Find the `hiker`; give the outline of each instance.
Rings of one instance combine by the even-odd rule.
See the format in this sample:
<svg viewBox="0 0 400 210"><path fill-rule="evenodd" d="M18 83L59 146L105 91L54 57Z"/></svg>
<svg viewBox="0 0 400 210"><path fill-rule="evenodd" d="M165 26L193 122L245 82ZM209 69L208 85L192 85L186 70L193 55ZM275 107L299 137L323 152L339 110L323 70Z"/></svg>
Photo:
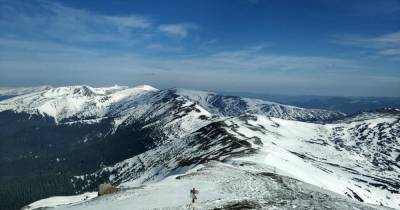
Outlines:
<svg viewBox="0 0 400 210"><path fill-rule="evenodd" d="M195 202L197 198L196 194L197 194L200 192L197 190L193 187L194 188L190 190L190 194L192 201L192 206L193 210L195 209Z"/></svg>

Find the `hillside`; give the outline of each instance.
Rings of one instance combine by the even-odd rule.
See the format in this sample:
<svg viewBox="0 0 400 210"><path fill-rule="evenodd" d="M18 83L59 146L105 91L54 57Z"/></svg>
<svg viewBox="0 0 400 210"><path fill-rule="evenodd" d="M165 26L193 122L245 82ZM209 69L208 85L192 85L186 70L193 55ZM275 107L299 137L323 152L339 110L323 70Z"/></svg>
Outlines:
<svg viewBox="0 0 400 210"><path fill-rule="evenodd" d="M184 208L187 202L187 191L192 187L200 188L201 193L199 205L205 208L226 208L237 205L252 208L264 207L273 208L322 208L327 205L334 209L379 209L379 204L398 209L399 197L399 126L400 115L397 109L384 109L347 116L341 113L314 109L305 109L262 100L218 95L211 92L180 89L161 90L144 85L132 88L121 86L97 88L86 86L73 86L34 91L0 101L0 127L5 131L0 136L1 147L0 166L5 169L0 175L3 184L25 180L19 189L36 187L29 180L33 180L44 189L46 180L63 180L52 184L62 191L52 191L18 199L18 192L10 201L16 198L20 201L8 206L25 204L53 195L69 195L96 190L99 183L110 182L125 189L113 196L82 201L85 196L69 198L65 197L46 200L33 204L33 208L50 205L73 203L62 207L75 209L86 208L101 209L110 208L114 205L129 206L136 205L140 208ZM179 191L155 202L145 202L160 197L170 188Z"/></svg>

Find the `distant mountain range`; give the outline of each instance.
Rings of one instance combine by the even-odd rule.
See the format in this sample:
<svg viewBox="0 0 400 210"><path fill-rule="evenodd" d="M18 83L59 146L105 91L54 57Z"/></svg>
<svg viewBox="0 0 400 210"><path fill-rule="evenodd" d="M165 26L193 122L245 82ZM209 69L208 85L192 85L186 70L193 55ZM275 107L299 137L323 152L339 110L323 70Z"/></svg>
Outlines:
<svg viewBox="0 0 400 210"><path fill-rule="evenodd" d="M211 92L180 89L159 90L147 85L134 87L118 86L99 88L84 86L48 87L20 91L2 90L15 95L0 101L0 181L0 209L18 209L25 205L27 209L56 206L62 209L130 209L134 207L140 209L168 208L175 209L187 208L187 191L194 186L200 188L199 208L206 209L280 208L321 209L376 209L399 208L400 198L400 109L388 108L348 115L333 110L309 109L262 100L235 96L227 96ZM97 190L98 183L109 182L124 189L116 194L89 200L84 196L50 198L33 203L33 201L56 195L72 195Z"/></svg>
<svg viewBox="0 0 400 210"><path fill-rule="evenodd" d="M257 99L295 106L310 109L321 109L334 111L349 114L353 114L365 111L386 108L396 108L400 109L400 97L371 97L349 96L345 97L339 96L319 96L301 95L297 96L273 94L267 94L243 92L229 92L219 91L215 94L225 96L233 96ZM11 97L41 90L47 90L53 87L45 84L45 86L16 88L0 88L0 101Z"/></svg>
<svg viewBox="0 0 400 210"><path fill-rule="evenodd" d="M377 109L388 108L400 108L400 97L360 97L354 96L350 97L330 96L293 96L285 95L267 94L263 94L240 92L219 92L220 94L225 95L232 95L236 96L254 98L286 104L300 107L305 108L330 110L340 112L347 114L350 114Z"/></svg>

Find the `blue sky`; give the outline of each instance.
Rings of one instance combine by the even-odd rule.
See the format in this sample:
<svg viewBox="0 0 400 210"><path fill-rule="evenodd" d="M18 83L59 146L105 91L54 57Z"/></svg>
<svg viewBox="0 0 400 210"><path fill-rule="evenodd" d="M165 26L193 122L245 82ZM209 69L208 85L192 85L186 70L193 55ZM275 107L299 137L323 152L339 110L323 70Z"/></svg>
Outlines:
<svg viewBox="0 0 400 210"><path fill-rule="evenodd" d="M35 0L24 1L10 0L0 0L0 86L30 86L48 84L56 86L82 84L97 86L150 84L158 88L178 87L195 89L287 94L293 95L400 96L400 0L363 1L317 0L298 1L248 0L157 1L149 0L125 1L81 1L73 0L57 1Z"/></svg>

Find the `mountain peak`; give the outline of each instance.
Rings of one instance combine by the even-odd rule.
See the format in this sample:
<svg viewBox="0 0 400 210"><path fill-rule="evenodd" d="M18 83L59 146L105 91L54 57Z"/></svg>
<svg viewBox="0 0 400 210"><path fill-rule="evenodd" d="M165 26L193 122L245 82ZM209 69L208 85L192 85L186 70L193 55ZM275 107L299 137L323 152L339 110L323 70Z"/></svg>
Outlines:
<svg viewBox="0 0 400 210"><path fill-rule="evenodd" d="M47 91L46 91L44 96L49 97L56 97L66 95L85 96L87 96L88 97L96 94L94 90L95 89L91 87L86 85L80 85L76 86L68 86L62 87L52 88Z"/></svg>
<svg viewBox="0 0 400 210"><path fill-rule="evenodd" d="M158 89L150 85L142 84L144 85L139 85L132 88L139 89L150 91L157 91Z"/></svg>

